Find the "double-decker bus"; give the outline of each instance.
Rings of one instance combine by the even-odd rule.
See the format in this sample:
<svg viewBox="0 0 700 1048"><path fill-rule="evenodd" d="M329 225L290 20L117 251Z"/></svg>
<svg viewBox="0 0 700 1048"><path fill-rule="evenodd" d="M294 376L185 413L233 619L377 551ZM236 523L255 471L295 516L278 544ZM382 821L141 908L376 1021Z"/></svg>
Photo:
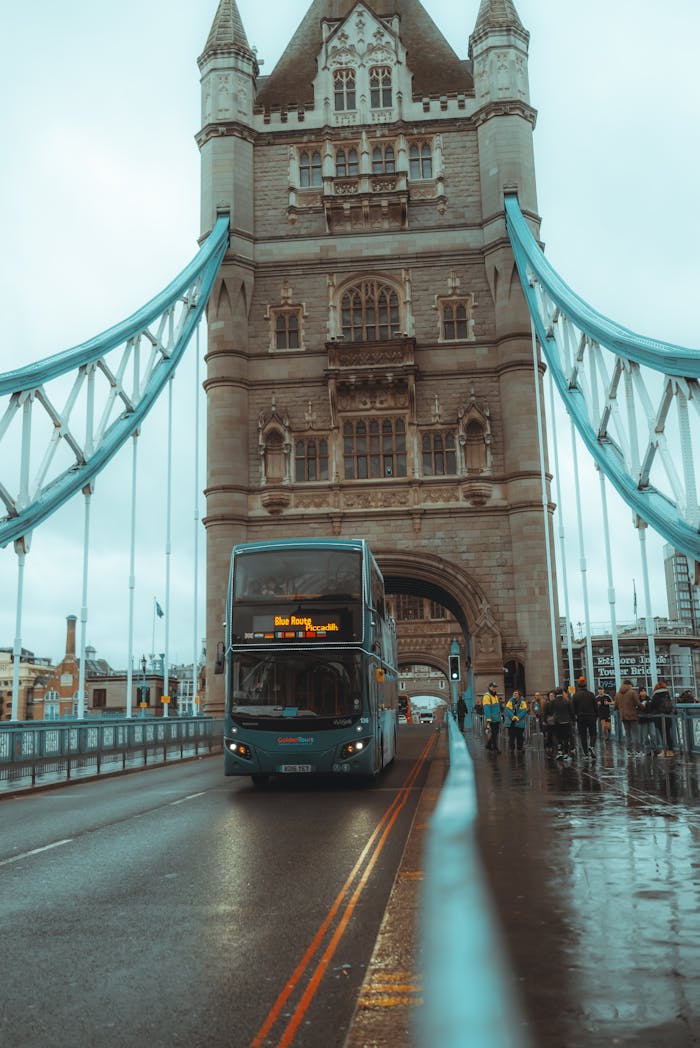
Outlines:
<svg viewBox="0 0 700 1048"><path fill-rule="evenodd" d="M395 625L386 610L383 578L365 540L297 539L238 544L232 550L228 590L225 635L225 716L224 737L225 775L249 775L256 784L265 784L272 774L333 773L373 778L395 757L397 740L397 653Z"/></svg>

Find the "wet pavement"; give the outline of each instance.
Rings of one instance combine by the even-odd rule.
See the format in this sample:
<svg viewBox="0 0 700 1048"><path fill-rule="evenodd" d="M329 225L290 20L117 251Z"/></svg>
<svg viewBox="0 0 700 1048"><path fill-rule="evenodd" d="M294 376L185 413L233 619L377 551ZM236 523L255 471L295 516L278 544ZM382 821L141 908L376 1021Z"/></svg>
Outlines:
<svg viewBox="0 0 700 1048"><path fill-rule="evenodd" d="M467 738L475 765L479 803L479 837L485 866L522 996L533 1044L541 1048L594 1048L605 1045L677 1048L700 1044L700 762L695 758L628 758L615 742L598 743L597 761L579 757L565 763L548 758L533 744L522 754L486 753L480 739Z"/></svg>
<svg viewBox="0 0 700 1048"><path fill-rule="evenodd" d="M522 999L524 1026L523 1044L531 1048L692 1048L700 1043L700 760L692 757L628 759L615 742L598 743L597 760L578 758L564 764L546 757L534 740L522 754L487 754L481 739L466 735L474 763L479 804L478 839L507 954ZM449 766L447 732L443 729L373 956L346 1048L405 1048L415 1044L416 1010L421 1005L423 978L420 943L415 932L420 923L420 884L424 877L425 834ZM484 1008L503 1008L510 987L504 987L503 1000L485 1000ZM464 982L481 980L479 970L463 972ZM481 1048L464 1030L464 1048Z"/></svg>

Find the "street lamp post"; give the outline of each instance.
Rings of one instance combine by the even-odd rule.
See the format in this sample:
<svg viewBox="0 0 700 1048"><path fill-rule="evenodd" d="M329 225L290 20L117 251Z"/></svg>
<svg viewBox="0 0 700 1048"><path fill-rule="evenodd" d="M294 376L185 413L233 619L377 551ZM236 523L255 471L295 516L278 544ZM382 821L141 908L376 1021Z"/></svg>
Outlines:
<svg viewBox="0 0 700 1048"><path fill-rule="evenodd" d="M138 686L139 706L141 709L141 716L145 719L149 690L146 677L146 666L147 664L145 655L143 655L141 661L141 675Z"/></svg>
<svg viewBox="0 0 700 1048"><path fill-rule="evenodd" d="M450 647L449 659L448 660L450 680L452 687L452 714L456 717L457 707L457 688L460 677L460 648L457 638L453 638Z"/></svg>

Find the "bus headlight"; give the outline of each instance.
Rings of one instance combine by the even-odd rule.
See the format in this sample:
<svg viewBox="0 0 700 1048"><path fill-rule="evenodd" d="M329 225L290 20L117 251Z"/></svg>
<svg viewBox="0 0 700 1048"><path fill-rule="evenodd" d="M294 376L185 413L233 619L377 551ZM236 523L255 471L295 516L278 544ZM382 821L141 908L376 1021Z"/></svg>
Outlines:
<svg viewBox="0 0 700 1048"><path fill-rule="evenodd" d="M252 752L250 747L244 743L231 740L227 740L226 744L229 751L239 757L248 760L252 760Z"/></svg>
<svg viewBox="0 0 700 1048"><path fill-rule="evenodd" d="M344 744L341 749L341 759L348 759L363 751L370 744L370 739L367 738L363 739L358 739Z"/></svg>

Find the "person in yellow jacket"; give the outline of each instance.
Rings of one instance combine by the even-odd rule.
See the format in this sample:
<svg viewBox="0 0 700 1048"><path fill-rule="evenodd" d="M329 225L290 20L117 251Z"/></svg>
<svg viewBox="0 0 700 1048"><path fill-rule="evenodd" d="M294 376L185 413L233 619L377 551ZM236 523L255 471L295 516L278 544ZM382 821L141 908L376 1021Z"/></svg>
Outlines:
<svg viewBox="0 0 700 1048"><path fill-rule="evenodd" d="M505 724L508 731L510 753L514 752L517 746L518 751L522 753L524 742L528 711L527 702L516 688L505 706L504 713Z"/></svg>
<svg viewBox="0 0 700 1048"><path fill-rule="evenodd" d="M482 702L485 728L488 734L486 749L500 753L498 745L498 740L502 717L501 712L500 701L497 692L497 687L496 683L491 681L488 690L484 695Z"/></svg>

